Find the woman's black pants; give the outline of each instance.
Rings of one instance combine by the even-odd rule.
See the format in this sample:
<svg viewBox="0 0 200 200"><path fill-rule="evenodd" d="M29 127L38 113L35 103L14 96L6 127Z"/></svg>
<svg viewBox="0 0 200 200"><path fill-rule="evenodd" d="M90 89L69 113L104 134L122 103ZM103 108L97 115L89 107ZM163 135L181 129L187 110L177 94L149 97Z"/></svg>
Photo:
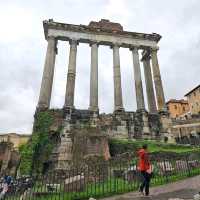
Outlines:
<svg viewBox="0 0 200 200"><path fill-rule="evenodd" d="M145 195L148 196L149 194L149 187L151 176L151 174L150 174L145 171L141 171L142 177L143 177L143 181L140 187L140 192L143 192L144 188L145 190Z"/></svg>

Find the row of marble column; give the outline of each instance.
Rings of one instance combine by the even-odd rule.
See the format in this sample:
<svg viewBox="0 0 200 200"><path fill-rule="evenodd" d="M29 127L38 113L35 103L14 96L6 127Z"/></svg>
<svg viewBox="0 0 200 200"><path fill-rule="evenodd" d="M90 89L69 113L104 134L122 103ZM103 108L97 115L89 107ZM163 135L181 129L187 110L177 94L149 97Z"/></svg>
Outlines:
<svg viewBox="0 0 200 200"><path fill-rule="evenodd" d="M144 67L144 71L148 104L149 112L154 113L158 110L162 110L165 105L165 100L162 83L159 67L156 49L151 49L149 54L147 56L143 56L142 60ZM53 82L57 42L55 38L49 36L48 40L48 44L44 68L39 100L38 104L38 108L44 109L49 108L50 104L51 95ZM78 41L74 40L70 40L70 46L69 61L67 79L66 91L64 108L74 108L74 100L76 69L76 63L77 49ZM91 62L90 85L90 100L89 109L95 112L99 110L98 103L98 42L91 42ZM118 44L113 44L112 48L113 50L113 65L114 87L114 111L124 111L122 93L121 81L120 60L119 50L120 45ZM137 47L131 48L133 59L133 64L135 83L136 96L137 106L137 110L145 110L145 106L144 97L141 74L139 55ZM154 82L156 94L156 98L155 98L153 82ZM152 68L153 74L151 71L151 62L152 60Z"/></svg>

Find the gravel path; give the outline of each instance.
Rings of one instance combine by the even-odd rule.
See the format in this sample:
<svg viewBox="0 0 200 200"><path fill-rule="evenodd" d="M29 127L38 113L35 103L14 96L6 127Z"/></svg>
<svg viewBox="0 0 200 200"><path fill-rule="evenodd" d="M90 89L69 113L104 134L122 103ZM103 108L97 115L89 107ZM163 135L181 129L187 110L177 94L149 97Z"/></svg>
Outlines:
<svg viewBox="0 0 200 200"><path fill-rule="evenodd" d="M100 199L103 200L144 200L148 199L157 200L167 200L175 198L185 199L189 200L194 198L192 197L200 191L200 176L194 176L196 177L188 178L188 179L172 183L167 184L167 185L155 187L151 188L150 191L151 196L150 197L146 197L142 196L137 192L128 193L123 195L119 195L108 198Z"/></svg>

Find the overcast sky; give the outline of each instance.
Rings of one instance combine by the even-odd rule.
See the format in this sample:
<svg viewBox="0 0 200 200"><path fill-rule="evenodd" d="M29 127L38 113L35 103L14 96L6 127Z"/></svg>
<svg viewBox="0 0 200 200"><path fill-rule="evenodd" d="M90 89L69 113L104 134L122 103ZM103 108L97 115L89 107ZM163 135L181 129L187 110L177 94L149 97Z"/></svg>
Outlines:
<svg viewBox="0 0 200 200"><path fill-rule="evenodd" d="M98 21L102 18L121 23L125 29L129 31L150 33L155 32L161 34L162 38L159 44L160 48L158 55L166 100L173 98L183 98L184 94L200 83L200 0L170 0L166 1L156 0L47 0L0 0L0 113L0 133L12 132L25 133L31 133L33 118L38 99L42 75L47 43L44 38L42 21L51 18L58 22L78 24L88 24L91 20ZM99 49L99 103L101 112L113 112L113 100L112 51L109 47L101 47ZM77 64L77 72L75 94L75 107L80 108L87 109L89 100L90 52L89 46L85 44L78 45ZM66 42L58 42L58 54L56 60L55 74L52 97L51 107L62 107L64 103L69 51L69 44ZM133 73L133 67L131 53L128 49L120 49L123 98L125 110L135 110L136 108ZM145 94L145 85L143 85L144 89Z"/></svg>

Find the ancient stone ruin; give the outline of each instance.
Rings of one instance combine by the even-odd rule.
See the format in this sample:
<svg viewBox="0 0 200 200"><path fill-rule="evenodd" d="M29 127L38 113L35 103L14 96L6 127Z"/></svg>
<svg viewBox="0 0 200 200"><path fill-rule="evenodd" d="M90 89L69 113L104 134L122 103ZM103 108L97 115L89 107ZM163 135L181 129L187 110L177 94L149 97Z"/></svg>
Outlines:
<svg viewBox="0 0 200 200"><path fill-rule="evenodd" d="M109 137L132 138L149 138L158 139L162 138L164 134L170 132L170 122L165 103L165 99L160 71L157 54L159 48L158 43L161 38L159 34L154 33L150 34L124 31L122 25L104 19L98 22L91 21L88 26L59 23L50 19L43 22L45 37L48 43L39 99L36 111L36 114L49 109L54 75L55 62L57 51L57 45L58 41L69 42L70 48L65 100L62 110L63 114L62 129L60 135L60 141L52 154L52 159L55 168L61 169L66 168L73 159L77 153L78 147L82 142L85 146L80 147L79 152L83 157L89 154L99 154L103 156L107 159L109 155L106 149L108 145L105 139ZM114 100L114 109L112 114L102 114L99 112L98 97L98 46L103 45L111 47L113 54ZM79 43L85 43L89 44L91 51L90 91L90 99L88 109L82 110L76 109L74 102L76 74L76 63L77 49ZM133 58L134 82L136 94L137 110L130 112L125 111L123 104L121 81L120 60L119 48L129 48ZM145 106L144 99L144 94L141 75L140 62L143 62L148 104L148 110ZM139 59L139 52L142 52L142 60Z"/></svg>
<svg viewBox="0 0 200 200"><path fill-rule="evenodd" d="M13 144L10 142L2 142L4 141L0 142L0 175L4 174L9 174L14 176L18 167L20 161L20 157L19 152L18 152L13 148Z"/></svg>

